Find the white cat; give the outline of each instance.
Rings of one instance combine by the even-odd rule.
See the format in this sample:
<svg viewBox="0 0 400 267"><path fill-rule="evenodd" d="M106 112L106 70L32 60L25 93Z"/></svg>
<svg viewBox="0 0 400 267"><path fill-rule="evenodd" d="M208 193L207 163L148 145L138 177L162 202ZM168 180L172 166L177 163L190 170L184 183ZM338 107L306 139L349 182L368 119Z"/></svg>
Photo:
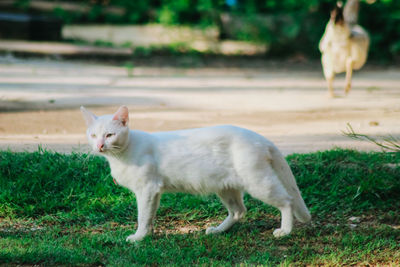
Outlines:
<svg viewBox="0 0 400 267"><path fill-rule="evenodd" d="M133 191L136 195L138 210L138 228L136 233L127 237L127 241L133 242L141 240L152 231L152 227L162 192L183 192L204 194L216 193L228 210L229 215L218 227L210 227L206 230L206 234L224 232L245 215L246 209L243 203L243 192L247 192L252 196L279 209L282 216L281 228L277 229L273 232L275 237L285 236L291 232L293 224L293 213L300 222L306 222L312 219L301 196L290 168L279 150L268 140L254 132L233 126L220 126L168 132L148 133L136 130L129 130L128 126L129 116L127 107L121 106L115 114L97 117L82 106L81 109L88 127L87 134L89 144L93 150L100 153L106 157L110 165L112 175L117 183Z"/></svg>

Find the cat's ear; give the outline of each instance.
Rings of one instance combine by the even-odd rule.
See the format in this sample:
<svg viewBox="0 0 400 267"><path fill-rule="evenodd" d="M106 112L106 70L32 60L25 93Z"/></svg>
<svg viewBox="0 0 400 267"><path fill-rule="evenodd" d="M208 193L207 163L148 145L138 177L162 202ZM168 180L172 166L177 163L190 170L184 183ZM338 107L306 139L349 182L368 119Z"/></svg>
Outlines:
<svg viewBox="0 0 400 267"><path fill-rule="evenodd" d="M87 126L89 127L97 118L97 116L92 113L84 108L82 105L80 109L82 113L85 120Z"/></svg>
<svg viewBox="0 0 400 267"><path fill-rule="evenodd" d="M117 120L121 122L124 126L128 126L127 125L129 121L129 115L128 108L125 106L121 106L118 110L114 115L113 120Z"/></svg>

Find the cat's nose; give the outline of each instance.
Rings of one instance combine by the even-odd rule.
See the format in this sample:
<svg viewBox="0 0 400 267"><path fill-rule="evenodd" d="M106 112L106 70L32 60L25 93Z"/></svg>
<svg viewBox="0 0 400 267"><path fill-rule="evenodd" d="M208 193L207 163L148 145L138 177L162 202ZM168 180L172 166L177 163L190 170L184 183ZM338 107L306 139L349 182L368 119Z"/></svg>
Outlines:
<svg viewBox="0 0 400 267"><path fill-rule="evenodd" d="M104 143L98 143L97 146L100 152L101 151L102 151L104 147Z"/></svg>

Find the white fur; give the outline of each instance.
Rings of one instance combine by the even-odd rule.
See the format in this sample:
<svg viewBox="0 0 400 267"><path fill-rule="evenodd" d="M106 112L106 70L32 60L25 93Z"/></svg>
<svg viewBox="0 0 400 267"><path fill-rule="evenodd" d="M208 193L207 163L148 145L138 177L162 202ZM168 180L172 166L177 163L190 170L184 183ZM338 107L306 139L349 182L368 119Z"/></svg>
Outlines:
<svg viewBox="0 0 400 267"><path fill-rule="evenodd" d="M227 230L236 222L245 215L246 209L243 203L243 192L247 192L254 197L280 209L282 216L281 228L274 230L275 237L286 235L291 232L293 223L292 212L299 221L306 222L311 218L302 198L290 168L282 155L272 143L260 135L248 130L232 126L220 126L168 132L150 133L134 130L129 131L126 120L124 124L118 120L121 109L127 109L123 107L114 115L96 117L82 107L85 119L89 123L87 133L89 144L95 151L99 151L98 145L99 139L106 140L100 152L108 159L111 169L111 173L118 183L135 193L138 206L138 228L135 234L128 236L127 241L139 241L152 231L152 224L158 207L161 194L165 192L183 192L205 194L216 193L227 208L229 213L228 217L218 226L208 228L206 233L219 233ZM115 135L105 138L110 133Z"/></svg>
<svg viewBox="0 0 400 267"><path fill-rule="evenodd" d="M359 25L351 25L346 22L341 25L335 25L334 21L330 20L327 25L319 44L319 49L322 54L321 59L324 75L327 81L329 92L331 97L334 97L334 93L333 82L335 75L342 72L346 72L346 82L345 91L346 95L350 91L351 87L352 71L359 69L366 63L369 45L369 37L366 31Z"/></svg>

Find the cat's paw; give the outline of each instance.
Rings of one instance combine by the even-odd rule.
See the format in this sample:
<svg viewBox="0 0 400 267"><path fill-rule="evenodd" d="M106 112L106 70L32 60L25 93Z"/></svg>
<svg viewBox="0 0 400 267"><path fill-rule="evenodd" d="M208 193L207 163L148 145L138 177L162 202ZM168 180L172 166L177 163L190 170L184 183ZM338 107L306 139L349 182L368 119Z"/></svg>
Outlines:
<svg viewBox="0 0 400 267"><path fill-rule="evenodd" d="M210 234L215 234L220 233L220 232L217 227L209 227L206 229L206 233L207 235Z"/></svg>
<svg viewBox="0 0 400 267"><path fill-rule="evenodd" d="M133 243L135 243L142 240L145 236L146 235L142 235L132 234L133 235L129 235L126 239L126 242Z"/></svg>
<svg viewBox="0 0 400 267"><path fill-rule="evenodd" d="M290 232L291 231L286 231L280 228L276 229L275 229L273 233L274 237L278 238L281 237L288 235Z"/></svg>

